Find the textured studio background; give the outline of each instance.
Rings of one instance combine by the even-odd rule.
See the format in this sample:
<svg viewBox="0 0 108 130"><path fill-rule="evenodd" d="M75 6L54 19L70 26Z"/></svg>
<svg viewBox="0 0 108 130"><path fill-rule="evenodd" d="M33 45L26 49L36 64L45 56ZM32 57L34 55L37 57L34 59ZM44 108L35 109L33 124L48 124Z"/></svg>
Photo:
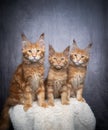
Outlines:
<svg viewBox="0 0 108 130"><path fill-rule="evenodd" d="M33 42L37 40L40 34L44 32L45 33L46 51L46 62L45 60L46 71L45 75L47 75L48 65L47 61L48 51L48 44L52 44L57 51L63 51L66 46L72 45L73 37L78 42L79 46L83 48L87 46L89 42L93 42L93 47L91 51L91 59L89 63L88 70L85 87L84 92L84 96L88 104L89 104L95 115L97 122L96 130L107 130L108 128L108 69L108 57L107 59L108 51L108 2L104 0L1 0L0 5L0 111L2 108L5 100L8 94L8 89L11 78L13 73L18 65L21 61L21 33L24 32L28 38Z"/></svg>

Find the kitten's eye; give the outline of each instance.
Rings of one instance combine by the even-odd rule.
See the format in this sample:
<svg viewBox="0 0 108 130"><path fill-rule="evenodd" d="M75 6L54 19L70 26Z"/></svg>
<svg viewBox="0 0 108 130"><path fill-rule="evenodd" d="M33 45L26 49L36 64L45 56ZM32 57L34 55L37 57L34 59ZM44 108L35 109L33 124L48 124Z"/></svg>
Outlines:
<svg viewBox="0 0 108 130"><path fill-rule="evenodd" d="M61 60L64 60L66 58L62 57Z"/></svg>
<svg viewBox="0 0 108 130"><path fill-rule="evenodd" d="M40 50L37 50L38 53Z"/></svg>
<svg viewBox="0 0 108 130"><path fill-rule="evenodd" d="M74 54L75 57L78 57L76 56L78 55Z"/></svg>
<svg viewBox="0 0 108 130"><path fill-rule="evenodd" d="M29 50L27 51L31 53L33 51Z"/></svg>
<svg viewBox="0 0 108 130"><path fill-rule="evenodd" d="M81 56L81 58L84 58L84 56Z"/></svg>
<svg viewBox="0 0 108 130"><path fill-rule="evenodd" d="M55 60L56 60L56 57L52 58Z"/></svg>

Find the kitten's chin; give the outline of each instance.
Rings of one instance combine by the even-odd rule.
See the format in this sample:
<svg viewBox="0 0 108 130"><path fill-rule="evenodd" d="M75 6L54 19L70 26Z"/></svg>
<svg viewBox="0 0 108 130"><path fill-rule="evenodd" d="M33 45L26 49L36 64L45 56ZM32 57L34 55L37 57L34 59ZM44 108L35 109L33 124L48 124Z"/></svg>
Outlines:
<svg viewBox="0 0 108 130"><path fill-rule="evenodd" d="M33 60L30 62L35 63L37 62L37 60Z"/></svg>
<svg viewBox="0 0 108 130"><path fill-rule="evenodd" d="M58 65L59 66L55 66L55 68L59 70L63 68L62 67Z"/></svg>
<svg viewBox="0 0 108 130"><path fill-rule="evenodd" d="M39 61L38 59L34 59L30 61L33 63L35 63Z"/></svg>

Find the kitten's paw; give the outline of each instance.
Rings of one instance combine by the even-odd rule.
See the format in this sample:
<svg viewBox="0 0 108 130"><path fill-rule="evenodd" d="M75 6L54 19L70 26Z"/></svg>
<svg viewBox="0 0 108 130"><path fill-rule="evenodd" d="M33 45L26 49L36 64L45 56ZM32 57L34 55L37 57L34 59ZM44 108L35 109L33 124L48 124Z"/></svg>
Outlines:
<svg viewBox="0 0 108 130"><path fill-rule="evenodd" d="M39 105L42 107L47 108L48 106L49 105L45 102L43 102L43 103Z"/></svg>
<svg viewBox="0 0 108 130"><path fill-rule="evenodd" d="M86 102L87 101L83 98L77 98L78 101L82 102Z"/></svg>
<svg viewBox="0 0 108 130"><path fill-rule="evenodd" d="M67 98L68 103L70 100L70 98Z"/></svg>
<svg viewBox="0 0 108 130"><path fill-rule="evenodd" d="M49 101L48 100L48 105L51 106L55 106L54 103L55 102Z"/></svg>
<svg viewBox="0 0 108 130"><path fill-rule="evenodd" d="M31 107L33 106L30 104L26 104L26 106L25 104L23 108L25 112Z"/></svg>
<svg viewBox="0 0 108 130"><path fill-rule="evenodd" d="M69 101L64 101L63 100L62 105L69 105L70 104Z"/></svg>

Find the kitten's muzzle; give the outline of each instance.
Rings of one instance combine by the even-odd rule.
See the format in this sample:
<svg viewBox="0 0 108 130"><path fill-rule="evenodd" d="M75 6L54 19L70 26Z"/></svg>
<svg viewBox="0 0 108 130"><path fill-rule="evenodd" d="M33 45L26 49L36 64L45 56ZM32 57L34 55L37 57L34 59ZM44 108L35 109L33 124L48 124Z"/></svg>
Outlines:
<svg viewBox="0 0 108 130"><path fill-rule="evenodd" d="M55 69L61 69L63 67L59 65L54 66L57 68Z"/></svg>
<svg viewBox="0 0 108 130"><path fill-rule="evenodd" d="M73 62L77 65L80 65L79 60L78 62Z"/></svg>
<svg viewBox="0 0 108 130"><path fill-rule="evenodd" d="M36 62L41 58L34 56L32 56L32 59L29 59L33 62Z"/></svg>

